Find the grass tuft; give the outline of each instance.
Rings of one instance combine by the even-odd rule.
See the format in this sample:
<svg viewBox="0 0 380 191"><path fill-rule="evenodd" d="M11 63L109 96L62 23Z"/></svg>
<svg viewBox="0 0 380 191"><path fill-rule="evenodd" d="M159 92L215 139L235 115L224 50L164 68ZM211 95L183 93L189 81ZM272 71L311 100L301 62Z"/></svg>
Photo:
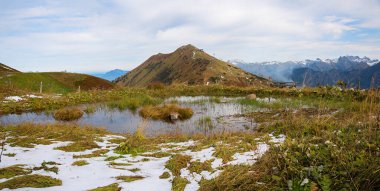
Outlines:
<svg viewBox="0 0 380 191"><path fill-rule="evenodd" d="M140 115L145 118L151 118L157 120L165 120L170 121L170 115L173 113L177 113L179 114L178 118L181 120L185 120L191 118L193 114L193 112L191 108L183 108L176 104L166 104L162 106L147 106L143 107L140 111Z"/></svg>
<svg viewBox="0 0 380 191"><path fill-rule="evenodd" d="M55 112L53 116L54 118L54 119L62 121L71 121L76 120L82 117L84 113L78 108L63 108L65 109L60 109Z"/></svg>
<svg viewBox="0 0 380 191"><path fill-rule="evenodd" d="M90 164L85 160L79 160L74 162L73 161L72 166L84 166Z"/></svg>
<svg viewBox="0 0 380 191"><path fill-rule="evenodd" d="M118 183L114 183L106 186L100 187L94 189L88 190L91 191L121 191L121 186L120 188Z"/></svg>
<svg viewBox="0 0 380 191"><path fill-rule="evenodd" d="M191 156L185 155L177 154L173 156L172 156L166 164L165 167L170 170L173 174L175 176L180 176L180 171L182 168L186 168L191 159Z"/></svg>
<svg viewBox="0 0 380 191"><path fill-rule="evenodd" d="M22 168L26 165L22 165L18 164L19 165L15 165L3 168L0 169L0 179L4 178L8 178L6 179L16 176L30 174L32 171L29 169Z"/></svg>
<svg viewBox="0 0 380 191"><path fill-rule="evenodd" d="M19 176L9 180L0 183L0 189L4 189L6 188L13 189L30 187L33 188L44 188L49 187L58 186L62 185L62 181L58 179L53 178L49 176L46 176L34 174L33 175L29 175Z"/></svg>
<svg viewBox="0 0 380 191"><path fill-rule="evenodd" d="M179 176L177 176L173 179L172 184L172 189L170 190L175 191L184 191L184 190L186 186L189 182L188 180Z"/></svg>
<svg viewBox="0 0 380 191"><path fill-rule="evenodd" d="M125 182L132 182L138 180L140 180L144 178L143 176L119 176L115 177L117 180L121 180Z"/></svg>
<svg viewBox="0 0 380 191"><path fill-rule="evenodd" d="M170 173L165 171L166 172L162 172L164 173L158 177L161 179L166 179L170 178Z"/></svg>

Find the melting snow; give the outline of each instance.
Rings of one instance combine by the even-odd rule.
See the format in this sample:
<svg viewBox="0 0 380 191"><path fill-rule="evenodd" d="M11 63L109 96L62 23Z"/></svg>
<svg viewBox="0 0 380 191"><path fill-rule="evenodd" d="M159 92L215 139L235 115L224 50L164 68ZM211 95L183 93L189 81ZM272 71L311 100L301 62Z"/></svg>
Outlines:
<svg viewBox="0 0 380 191"><path fill-rule="evenodd" d="M89 158L74 159L72 155L88 154L97 149L80 152L66 152L59 150L53 148L70 144L70 142L55 142L50 145L37 145L33 148L14 147L6 146L6 153L15 153L17 156L11 157L3 155L3 159L0 165L1 168L17 164L24 164L31 168L38 166L43 162L53 161L62 164L57 166L59 170L58 174L41 170L32 172L35 173L51 176L62 180L62 186L45 188L23 188L17 190L41 190L45 191L54 190L86 190L108 185L114 183L118 183L125 190L137 191L140 190L153 190L160 191L171 190L171 181L173 177L166 179L160 179L159 176L164 172L169 170L164 167L170 157L165 157L161 158L137 156L125 155L121 158L115 160L116 163L129 163L133 165L129 166L117 166L121 168L116 168L109 165L109 161L105 161L105 156ZM224 165L247 164L253 164L269 149L269 145L262 143L258 143L256 150L242 153L237 153L233 156L233 160L226 164L222 164L222 159L212 156L215 151L214 147L210 147L199 151L194 152L190 150L183 151L178 153L191 156L193 161L200 161L213 160L212 164L213 172L204 171L199 174L190 172L187 168L181 169L181 177L185 178L190 182L185 189L187 191L197 190L199 187L199 182L202 178L211 179L219 175L221 171L215 169ZM108 140L122 137L111 135L103 137L104 142L96 142L103 149L107 149L111 150L106 156L119 156L111 151L116 148L118 144L110 143ZM196 144L196 141L191 140L185 142L160 144L162 150L182 149ZM146 178L131 182L124 182L116 180L115 176L125 175L129 176L138 175ZM270 134L271 142L276 144L284 141L285 136L281 135L276 137ZM72 163L78 160L85 160L90 164L83 166L72 166ZM133 173L127 169L139 168L141 170ZM0 183L6 181L6 179L0 179ZM148 157L149 161L141 160Z"/></svg>

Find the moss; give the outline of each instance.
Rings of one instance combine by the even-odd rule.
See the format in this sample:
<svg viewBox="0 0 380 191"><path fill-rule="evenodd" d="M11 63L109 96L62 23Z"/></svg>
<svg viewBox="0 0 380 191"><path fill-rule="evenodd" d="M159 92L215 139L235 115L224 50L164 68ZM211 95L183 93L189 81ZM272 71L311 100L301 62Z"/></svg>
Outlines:
<svg viewBox="0 0 380 191"><path fill-rule="evenodd" d="M84 166L90 164L85 160L79 160L74 162L73 161L72 166Z"/></svg>
<svg viewBox="0 0 380 191"><path fill-rule="evenodd" d="M92 140L81 140L83 141L78 141L70 144L66 146L63 146L55 148L55 149L60 150L67 152L78 152L92 149L99 148L101 148Z"/></svg>
<svg viewBox="0 0 380 191"><path fill-rule="evenodd" d="M173 179L172 184L172 189L170 190L175 191L184 191L184 190L186 186L189 182L188 180L179 176L177 176Z"/></svg>
<svg viewBox="0 0 380 191"><path fill-rule="evenodd" d="M170 173L168 172L163 172L163 174L158 177L161 179L166 179L170 178Z"/></svg>
<svg viewBox="0 0 380 191"><path fill-rule="evenodd" d="M125 182L130 182L143 179L145 177L141 176L118 176L114 178L118 179L116 180L121 180Z"/></svg>
<svg viewBox="0 0 380 191"><path fill-rule="evenodd" d="M142 169L136 168L132 168L134 169L126 169L132 172L137 172L141 170Z"/></svg>
<svg viewBox="0 0 380 191"><path fill-rule="evenodd" d="M42 188L49 187L58 186L62 185L62 181L58 179L53 178L49 176L46 176L34 174L33 175L29 175L19 176L9 180L0 183L0 189L4 189L6 188L13 189L30 187L33 188Z"/></svg>
<svg viewBox="0 0 380 191"><path fill-rule="evenodd" d="M110 156L105 159L105 161L112 161L117 159L124 158L124 156L120 155L118 156Z"/></svg>
<svg viewBox="0 0 380 191"><path fill-rule="evenodd" d="M5 155L3 156L11 157L15 157L16 155L16 153L6 153L2 155Z"/></svg>
<svg viewBox="0 0 380 191"><path fill-rule="evenodd" d="M3 168L0 169L0 179L5 178L10 178L15 176L22 175L30 174L32 171L29 169L22 168L26 165L22 165L18 164L20 165L15 165Z"/></svg>
<svg viewBox="0 0 380 191"><path fill-rule="evenodd" d="M178 176L180 175L180 171L182 168L186 168L191 159L191 156L185 155L177 154L173 156L169 159L169 160L165 165L166 168L170 170L173 174L174 176Z"/></svg>
<svg viewBox="0 0 380 191"><path fill-rule="evenodd" d="M161 158L171 156L171 154L167 152L154 152L156 153L146 154L141 155L143 156L150 157Z"/></svg>
<svg viewBox="0 0 380 191"><path fill-rule="evenodd" d="M41 170L53 172L57 174L58 174L59 168L55 166L51 167L47 166L50 165L60 165L60 164L53 161L45 162L45 161L40 164L42 165L38 167L34 167L33 170Z"/></svg>
<svg viewBox="0 0 380 191"><path fill-rule="evenodd" d="M109 163L109 165L116 166L130 166L133 164L127 163L121 163L113 162L113 161Z"/></svg>
<svg viewBox="0 0 380 191"><path fill-rule="evenodd" d="M121 186L120 188L118 183L114 183L106 186L100 187L94 189L88 190L91 191L121 191Z"/></svg>
<svg viewBox="0 0 380 191"><path fill-rule="evenodd" d="M78 108L64 108L66 109L61 109L56 111L53 116L54 118L54 119L62 121L71 121L76 120L82 117L83 115L83 111L82 111Z"/></svg>
<svg viewBox="0 0 380 191"><path fill-rule="evenodd" d="M88 158L99 157L103 155L104 155L110 151L107 149L101 149L93 151L91 154L74 155L73 154L73 158Z"/></svg>

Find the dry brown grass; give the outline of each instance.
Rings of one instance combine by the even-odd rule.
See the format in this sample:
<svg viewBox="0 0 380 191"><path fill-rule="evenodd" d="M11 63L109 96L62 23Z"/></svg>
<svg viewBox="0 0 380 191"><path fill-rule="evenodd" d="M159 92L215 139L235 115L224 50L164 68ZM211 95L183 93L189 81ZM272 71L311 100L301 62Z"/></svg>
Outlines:
<svg viewBox="0 0 380 191"><path fill-rule="evenodd" d="M54 119L62 121L71 121L79 119L83 116L84 112L78 108L63 108L65 109L60 109L55 112L53 116L54 118Z"/></svg>
<svg viewBox="0 0 380 191"><path fill-rule="evenodd" d="M98 147L95 142L98 137L103 136L107 133L104 129L89 127L91 126L80 126L72 124L41 124L25 123L20 125L10 126L6 126L5 129L9 134L9 138L7 141L11 146L30 147L34 147L35 144L52 144L52 141L69 141L74 142L66 146L58 148L67 151L81 151L85 149L96 148Z"/></svg>
<svg viewBox="0 0 380 191"><path fill-rule="evenodd" d="M145 118L151 118L157 120L170 120L170 115L173 113L178 113L179 115L179 119L182 120L188 119L192 117L193 113L192 109L190 108L183 108L176 104L166 104L162 106L149 106L143 107L140 111L140 115Z"/></svg>

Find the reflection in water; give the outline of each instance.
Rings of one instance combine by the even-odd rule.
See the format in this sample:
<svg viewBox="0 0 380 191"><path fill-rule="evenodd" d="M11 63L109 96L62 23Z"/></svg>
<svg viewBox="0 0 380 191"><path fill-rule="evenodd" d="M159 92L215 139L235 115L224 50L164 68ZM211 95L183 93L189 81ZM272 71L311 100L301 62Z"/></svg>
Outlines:
<svg viewBox="0 0 380 191"><path fill-rule="evenodd" d="M194 133L198 132L205 133L210 133L218 131L243 131L252 130L256 125L250 120L243 117L234 117L253 109L248 106L243 106L233 101L239 98L224 98L226 97L217 98L218 101L213 101L212 97L200 96L192 97L182 96L167 99L166 102L176 102L183 107L191 107L195 113L191 119L183 121L178 121L174 123L169 123L162 121L148 120L144 125L144 131L148 136L152 135L163 134L175 131L180 131L183 133ZM145 120L139 116L138 112L133 112L129 110L123 110L123 111L111 109L103 105L97 105L96 110L90 114L86 114L80 119L75 122L81 125L90 125L99 127L103 127L112 132L121 133L134 133L139 125ZM11 114L0 117L1 124L16 124L25 122L44 123L55 123L57 122L53 117L51 113L31 113L15 114ZM210 118L210 123L206 123L198 122L205 118ZM69 123L67 122L58 122L61 123Z"/></svg>

